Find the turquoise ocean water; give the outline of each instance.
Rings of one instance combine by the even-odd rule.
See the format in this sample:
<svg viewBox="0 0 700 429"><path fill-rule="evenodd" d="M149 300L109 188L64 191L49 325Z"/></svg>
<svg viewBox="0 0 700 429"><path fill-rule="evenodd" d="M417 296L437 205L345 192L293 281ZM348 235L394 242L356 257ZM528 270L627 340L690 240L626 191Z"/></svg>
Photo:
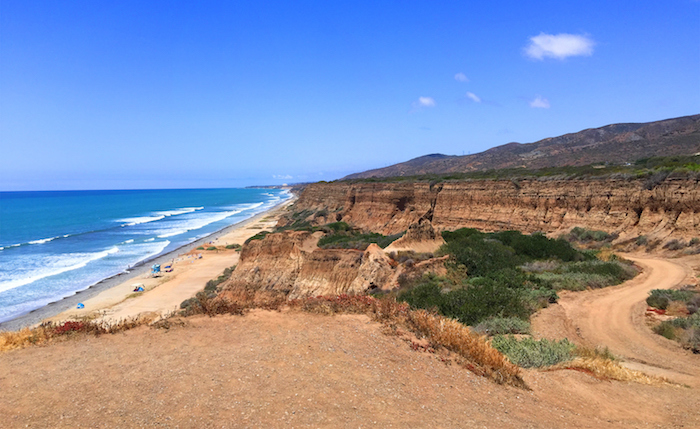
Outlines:
<svg viewBox="0 0 700 429"><path fill-rule="evenodd" d="M0 322L8 320L86 288L104 279L124 271L129 267L192 242L227 226L244 220L273 206L290 197L286 191L273 189L188 189L180 190L68 191L34 192L0 192Z"/></svg>

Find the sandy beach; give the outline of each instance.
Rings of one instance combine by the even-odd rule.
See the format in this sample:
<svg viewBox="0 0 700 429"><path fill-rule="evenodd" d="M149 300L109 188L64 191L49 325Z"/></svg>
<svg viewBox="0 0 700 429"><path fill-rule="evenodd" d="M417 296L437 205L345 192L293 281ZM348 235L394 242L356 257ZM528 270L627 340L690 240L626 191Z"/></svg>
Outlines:
<svg viewBox="0 0 700 429"><path fill-rule="evenodd" d="M104 280L82 291L12 320L0 324L0 330L16 330L21 328L34 326L44 321L55 322L80 318L101 319L108 323L122 319L144 316L154 318L177 310L181 302L191 297L204 288L206 282L219 276L227 268L237 264L240 254L234 249L226 249L227 245L242 244L250 237L262 231L269 231L274 228L279 217L296 198L292 198L266 211L239 223L227 227L215 233L166 254L160 256L125 273ZM172 272L163 272L157 277L151 276L150 267L154 264L160 264L163 269L168 265L172 267ZM143 287L144 292L133 292L137 286ZM77 308L78 303L85 305L81 310ZM217 250L205 250L214 246Z"/></svg>

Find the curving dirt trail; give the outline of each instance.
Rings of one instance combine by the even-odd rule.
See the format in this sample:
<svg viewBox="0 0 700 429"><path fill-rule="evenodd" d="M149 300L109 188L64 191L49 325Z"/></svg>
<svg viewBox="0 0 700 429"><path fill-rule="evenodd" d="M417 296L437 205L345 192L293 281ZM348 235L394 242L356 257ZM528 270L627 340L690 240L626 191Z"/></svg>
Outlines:
<svg viewBox="0 0 700 429"><path fill-rule="evenodd" d="M700 357L683 349L676 343L653 333L644 321L645 300L650 290L676 288L683 284L694 282L692 269L676 261L652 258L648 256L624 255L643 268L643 273L619 286L583 292L563 292L558 304L544 310L533 319L533 331L541 337L552 338L568 337L571 341L590 346L607 346L615 355L623 358L626 367L665 377L672 381L700 388Z"/></svg>

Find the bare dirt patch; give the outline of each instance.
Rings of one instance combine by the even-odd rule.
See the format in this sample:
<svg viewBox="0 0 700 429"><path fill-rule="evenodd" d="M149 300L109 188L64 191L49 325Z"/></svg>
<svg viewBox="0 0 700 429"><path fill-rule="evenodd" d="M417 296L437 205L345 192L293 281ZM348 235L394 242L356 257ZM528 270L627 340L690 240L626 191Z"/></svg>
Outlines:
<svg viewBox="0 0 700 429"><path fill-rule="evenodd" d="M658 425L696 427L700 424L697 413L698 395L694 389L601 381L576 371L524 372L530 391L496 384L457 365L444 363L439 355L413 350L410 343L384 333L381 325L362 315L327 316L293 312L252 311L245 316L195 317L187 319L187 325L168 329L138 328L121 334L79 338L43 347L30 347L0 355L0 413L3 427L207 427L482 427L505 428L536 427L646 427Z"/></svg>

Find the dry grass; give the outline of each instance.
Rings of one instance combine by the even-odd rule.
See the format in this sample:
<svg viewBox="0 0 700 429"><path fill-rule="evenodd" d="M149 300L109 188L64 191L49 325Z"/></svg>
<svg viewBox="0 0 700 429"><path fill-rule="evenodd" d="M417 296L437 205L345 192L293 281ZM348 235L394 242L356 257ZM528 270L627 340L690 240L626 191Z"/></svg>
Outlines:
<svg viewBox="0 0 700 429"><path fill-rule="evenodd" d="M456 320L422 310L411 310L409 304L396 302L393 298L378 299L370 296L359 295L355 296L341 295L332 297L319 297L290 301L290 307L309 312L323 314L365 314L397 331L396 327L402 327L428 340L434 348L442 347L459 355L466 367L474 373L490 378L500 384L507 384L519 387L526 387L520 373L520 368L509 362L505 356L489 345L485 339Z"/></svg>
<svg viewBox="0 0 700 429"><path fill-rule="evenodd" d="M552 367L552 369L566 369L581 370L600 379L607 380L613 380L629 382L634 382L642 384L664 384L670 382L663 378L648 375L639 371L629 369L624 367L617 362L600 356L593 356L591 357L578 357L570 361Z"/></svg>
<svg viewBox="0 0 700 429"><path fill-rule="evenodd" d="M0 332L0 352L21 348L31 345L36 345L43 344L72 337L88 335L98 335L122 332L152 322L152 318L139 318L135 319L130 319L111 324L107 324L92 320L67 321L60 323L45 323L33 328L25 328L18 331L6 331Z"/></svg>

